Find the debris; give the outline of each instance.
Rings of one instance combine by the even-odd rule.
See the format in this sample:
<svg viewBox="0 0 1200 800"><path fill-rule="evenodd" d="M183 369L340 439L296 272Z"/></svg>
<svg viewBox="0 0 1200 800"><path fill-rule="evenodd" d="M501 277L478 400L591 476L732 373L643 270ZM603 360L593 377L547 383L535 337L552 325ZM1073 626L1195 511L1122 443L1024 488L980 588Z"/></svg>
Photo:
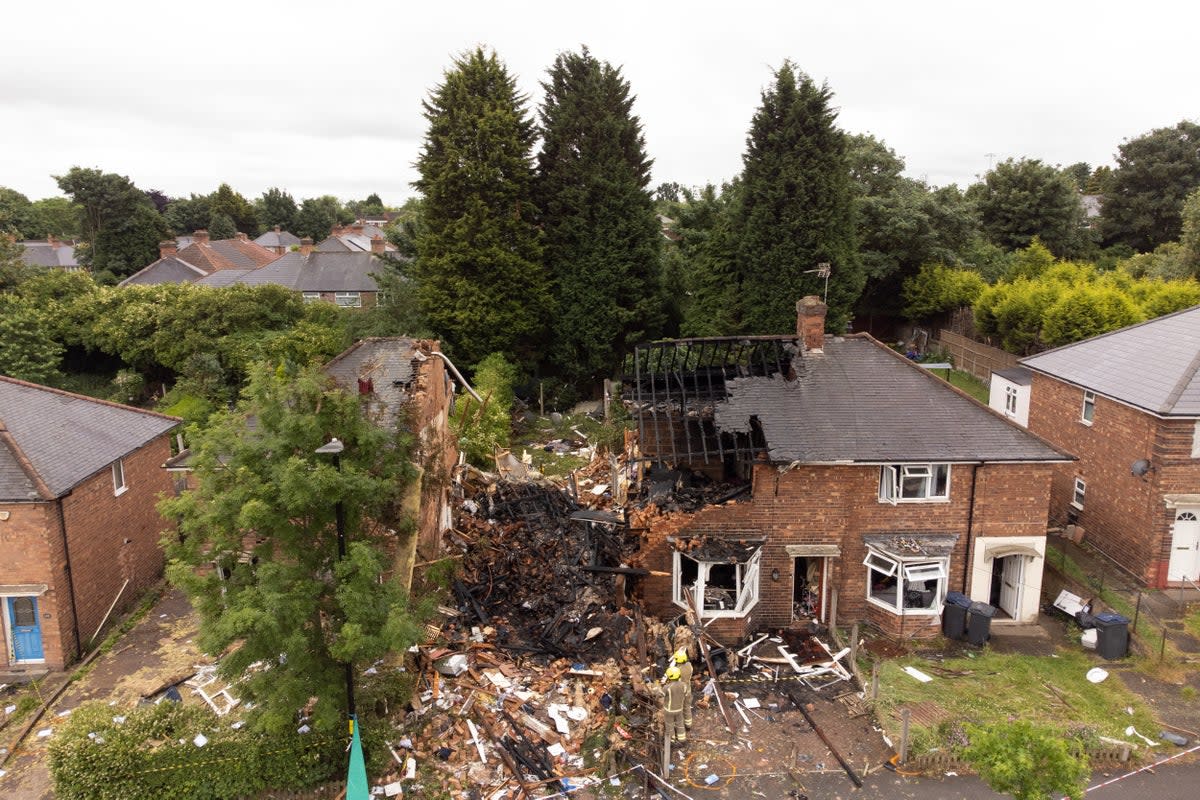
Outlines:
<svg viewBox="0 0 1200 800"><path fill-rule="evenodd" d="M202 733L198 733L193 740L193 744L198 748L202 748L207 744L209 740Z"/></svg>
<svg viewBox="0 0 1200 800"><path fill-rule="evenodd" d="M1148 745L1152 747L1157 744L1155 741L1137 731L1133 725L1131 725L1126 727L1125 734L1127 736L1135 735L1142 739Z"/></svg>
<svg viewBox="0 0 1200 800"><path fill-rule="evenodd" d="M46 738L52 735L53 731L51 728L44 728L46 729L39 730L37 734L37 738Z"/></svg>
<svg viewBox="0 0 1200 800"><path fill-rule="evenodd" d="M398 780L384 785L383 789L384 791L384 795L388 797L394 797L402 794L402 785Z"/></svg>
<svg viewBox="0 0 1200 800"><path fill-rule="evenodd" d="M1093 667L1086 672L1086 677L1089 682L1096 684L1103 682L1108 677L1109 673L1101 667Z"/></svg>
<svg viewBox="0 0 1200 800"><path fill-rule="evenodd" d="M1190 740L1187 738L1169 731L1163 730L1159 734L1159 738L1163 740L1181 747L1184 747L1188 745Z"/></svg>
<svg viewBox="0 0 1200 800"><path fill-rule="evenodd" d="M931 682L933 678L925 673L911 666L907 666L902 670L915 679L923 683Z"/></svg>

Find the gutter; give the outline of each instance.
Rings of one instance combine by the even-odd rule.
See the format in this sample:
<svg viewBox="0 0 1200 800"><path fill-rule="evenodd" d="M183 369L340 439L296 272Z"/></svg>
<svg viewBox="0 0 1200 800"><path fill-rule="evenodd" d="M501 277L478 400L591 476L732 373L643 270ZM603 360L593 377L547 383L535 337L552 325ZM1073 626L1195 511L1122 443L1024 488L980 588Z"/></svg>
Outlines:
<svg viewBox="0 0 1200 800"><path fill-rule="evenodd" d="M63 504L64 499L70 495L71 491L55 500L60 532L64 549L65 563L65 570L67 574L69 597L72 615L72 623L75 645L75 658L78 659L82 656L81 641L78 625L78 616L76 602L76 593L73 576Z"/></svg>
<svg viewBox="0 0 1200 800"><path fill-rule="evenodd" d="M977 471L980 465L973 465L968 507L967 528L967 535L964 559L964 572L962 584L962 591L963 595L968 595L968 578L972 569L973 521Z"/></svg>

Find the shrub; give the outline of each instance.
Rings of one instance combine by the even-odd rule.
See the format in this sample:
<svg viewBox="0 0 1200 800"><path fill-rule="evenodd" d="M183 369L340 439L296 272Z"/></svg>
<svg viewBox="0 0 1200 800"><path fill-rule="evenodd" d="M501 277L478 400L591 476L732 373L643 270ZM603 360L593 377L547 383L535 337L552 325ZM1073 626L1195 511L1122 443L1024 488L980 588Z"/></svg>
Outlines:
<svg viewBox="0 0 1200 800"><path fill-rule="evenodd" d="M988 785L998 792L1009 794L1017 800L1044 800L1065 795L1075 800L1082 799L1089 772L1087 759L1074 751L1056 730L1024 719L984 728L975 726L969 730L970 743L961 753Z"/></svg>

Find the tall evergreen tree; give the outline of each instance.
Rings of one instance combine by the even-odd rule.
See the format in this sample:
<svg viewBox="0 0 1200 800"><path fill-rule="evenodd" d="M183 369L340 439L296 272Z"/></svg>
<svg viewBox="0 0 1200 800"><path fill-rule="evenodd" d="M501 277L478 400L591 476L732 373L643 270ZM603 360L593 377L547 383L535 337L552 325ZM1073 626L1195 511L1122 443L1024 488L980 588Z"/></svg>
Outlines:
<svg viewBox="0 0 1200 800"><path fill-rule="evenodd" d="M269 229L278 224L283 230L291 231L295 223L298 207L293 197L286 191L276 187L272 187L263 193L261 197L255 201L255 208L260 222Z"/></svg>
<svg viewBox="0 0 1200 800"><path fill-rule="evenodd" d="M1189 193L1200 186L1200 123L1184 120L1169 128L1156 129L1120 144L1117 160L1102 206L1102 227L1107 244L1126 244L1141 252L1147 252L1162 244L1178 239L1181 231L1183 202Z"/></svg>
<svg viewBox="0 0 1200 800"><path fill-rule="evenodd" d="M657 332L663 322L663 298L660 288L659 246L662 240L649 187L651 161L646 155L640 120L632 114L633 96L619 69L596 59L585 47L580 53L560 53L550 69L540 112L543 144L538 160L537 200L543 221L546 266L555 292L556 314L552 324L551 360L556 372L578 385L596 383L612 373L631 346Z"/></svg>
<svg viewBox="0 0 1200 800"><path fill-rule="evenodd" d="M96 274L117 277L131 274L151 263L158 255L158 242L170 235L169 228L149 198L126 177L93 169L74 167L65 175L55 177L59 187L79 208L81 232L86 246L76 250L80 262L90 266Z"/></svg>
<svg viewBox="0 0 1200 800"><path fill-rule="evenodd" d="M732 272L741 306L741 331L749 333L782 333L795 329L795 301L805 294L825 295L825 279L813 272L822 262L832 265L828 285L829 325L834 331L844 325L864 286L864 273L857 257L853 189L847 164L845 135L835 124L836 112L831 106L832 93L827 85L819 85L788 61L775 74L774 84L762 94L762 103L752 120L745 151L741 206L735 217L736 259Z"/></svg>
<svg viewBox="0 0 1200 800"><path fill-rule="evenodd" d="M530 154L537 132L526 108L527 99L517 92L515 81L497 57L478 48L459 57L422 106L429 126L417 165L420 177L413 185L424 194L424 229L416 240L418 255L413 268L418 298L426 319L454 355L464 363L476 363L492 352L502 352L528 366L544 341L550 296L532 199L534 172Z"/></svg>

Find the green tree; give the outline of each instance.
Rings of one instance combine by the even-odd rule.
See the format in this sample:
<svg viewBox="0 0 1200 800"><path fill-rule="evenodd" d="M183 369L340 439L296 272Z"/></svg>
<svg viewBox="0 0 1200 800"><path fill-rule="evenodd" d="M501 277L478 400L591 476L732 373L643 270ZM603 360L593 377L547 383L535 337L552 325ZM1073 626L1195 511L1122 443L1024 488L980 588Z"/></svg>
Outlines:
<svg viewBox="0 0 1200 800"><path fill-rule="evenodd" d="M0 235L9 235L21 239L36 238L32 232L34 225L34 214L33 205L25 195L11 188L0 186Z"/></svg>
<svg viewBox="0 0 1200 800"><path fill-rule="evenodd" d="M1190 275L1200 278L1200 186L1189 194L1184 202L1181 214L1181 232L1179 243L1182 254L1183 265Z"/></svg>
<svg viewBox="0 0 1200 800"><path fill-rule="evenodd" d="M206 229L212 216L212 208L209 196L192 194L187 198L178 198L171 201L164 212L164 218L173 231L178 235L185 235L190 234L197 230Z"/></svg>
<svg viewBox="0 0 1200 800"><path fill-rule="evenodd" d="M736 214L739 208L742 184L739 178L717 189L710 184L696 194L684 189L684 200L672 213L677 222L674 228L679 239L665 251L677 253L681 264L671 271L673 283L665 281L668 293L679 304L680 328L684 336L720 336L741 329L742 301L736 274L737 252Z"/></svg>
<svg viewBox="0 0 1200 800"><path fill-rule="evenodd" d="M1047 347L1054 347L1074 342L1117 329L1141 320L1140 310L1131 300L1127 294L1114 287L1100 284L1084 284L1063 292L1054 304L1043 312L1042 337Z"/></svg>
<svg viewBox="0 0 1200 800"><path fill-rule="evenodd" d="M24 247L11 239L6 234L0 233L0 293L10 291L18 286L33 274L32 268L25 264L23 258Z"/></svg>
<svg viewBox="0 0 1200 800"><path fill-rule="evenodd" d="M1026 247L1036 235L1053 252L1062 258L1082 254L1087 244L1083 224L1083 208L1071 176L1035 159L1007 160L998 163L985 177L983 182L972 187L967 194L977 203L983 231L991 241L1009 250Z"/></svg>
<svg viewBox="0 0 1200 800"><path fill-rule="evenodd" d="M842 330L864 286L865 276L857 257L853 188L847 163L845 134L837 127L832 91L825 85L819 85L788 61L775 74L774 84L762 93L762 102L752 120L743 161L741 200L734 222L736 261L733 271L741 305L741 333L779 333L795 329L795 302L805 294L824 295L825 279L810 273L823 262L832 265L828 296L830 330Z"/></svg>
<svg viewBox="0 0 1200 800"><path fill-rule="evenodd" d="M406 604L404 590L387 572L386 549L409 524L401 509L405 488L413 476L405 434L385 430L363 419L357 397L335 388L316 367L295 372L263 365L253 369L243 399L235 411L215 414L206 429L195 432L192 445L198 489L160 503L162 515L179 520L179 535L164 535L169 579L186 591L200 616L199 644L208 652L230 651L219 663L226 679L241 679L238 695L259 705L252 723L271 732L295 726L295 713L316 697L309 724L325 734L336 730L344 713L343 663L367 664L410 645L421 635L417 619ZM344 443L339 469L314 451L333 437ZM349 552L340 558L334 520L335 505L344 509ZM215 560L228 577L223 580L211 566Z"/></svg>
<svg viewBox="0 0 1200 800"><path fill-rule="evenodd" d="M1069 745L1055 729L1025 720L1017 720L988 727L974 727L969 730L970 743L962 754L984 781L996 791L1010 795L1018 800L1051 800L1065 796L1075 800L1082 800L1090 772L1086 758L1072 752Z"/></svg>
<svg viewBox="0 0 1200 800"><path fill-rule="evenodd" d="M60 366L64 347L52 337L52 327L44 311L29 302L12 294L0 294L0 375L42 384L53 383L60 375Z"/></svg>
<svg viewBox="0 0 1200 800"><path fill-rule="evenodd" d="M1107 244L1124 243L1141 252L1147 252L1162 244L1179 238L1182 225L1181 215L1185 198L1200 185L1200 124L1185 120L1170 128L1159 128L1121 144L1102 209L1102 230Z"/></svg>
<svg viewBox="0 0 1200 800"><path fill-rule="evenodd" d="M399 210L399 213L385 229L385 235L389 242L397 247L397 254L406 259L414 259L417 254L417 241L425 233L424 214L424 200L419 197L411 197L406 200Z"/></svg>
<svg viewBox="0 0 1200 800"><path fill-rule="evenodd" d="M494 468L496 449L508 447L512 428L511 417L514 398L513 387L518 377L518 368L500 353L490 355L474 367L474 386L484 401L482 405L466 395L457 403L451 426L461 451L472 464L487 469Z"/></svg>
<svg viewBox="0 0 1200 800"><path fill-rule="evenodd" d="M64 197L52 197L33 201L32 212L34 220L34 229L30 236L39 239L45 238L49 235L53 235L61 239L70 240L80 236L79 217L78 210L70 200Z"/></svg>
<svg viewBox="0 0 1200 800"><path fill-rule="evenodd" d="M270 229L277 225L284 230L294 232L295 220L298 210L296 202L289 193L279 188L273 187L264 192L255 202L255 208L259 219L263 226Z"/></svg>
<svg viewBox="0 0 1200 800"><path fill-rule="evenodd" d="M304 199L293 221L294 228L292 231L296 236L312 238L315 242L328 238L334 225L353 222L353 214L347 211L336 197L329 195Z"/></svg>
<svg viewBox="0 0 1200 800"><path fill-rule="evenodd" d="M234 238L238 232L234 222L227 214L213 210L206 227L211 240L221 240Z"/></svg>
<svg viewBox="0 0 1200 800"><path fill-rule="evenodd" d="M915 275L905 280L902 291L905 315L910 319L925 320L942 313L973 304L987 286L978 273L968 270L954 268L939 264L928 264L921 267Z"/></svg>
<svg viewBox="0 0 1200 800"><path fill-rule="evenodd" d="M498 351L528 367L542 348L551 301L532 195L534 175L529 156L537 133L526 109L526 98L517 93L515 81L495 55L479 48L460 56L422 106L429 125L417 163L420 179L413 185L424 194L424 231L417 241L418 256L412 269L423 314L457 359L470 363Z"/></svg>
<svg viewBox="0 0 1200 800"><path fill-rule="evenodd" d="M649 188L651 160L647 156L640 122L633 112L633 97L620 69L597 59L584 47L581 52L559 53L544 84L545 98L540 110L543 145L539 154L535 200L542 214L545 262L554 291L556 313L551 328L550 359L557 373L581 388L614 374L623 357L637 342L656 337L664 319L659 254L661 234Z"/></svg>
<svg viewBox="0 0 1200 800"><path fill-rule="evenodd" d="M234 190L226 183L222 183L210 197L210 214L223 214L229 217L238 232L246 233L250 237L257 236L260 231L260 225L257 213L253 205L243 196ZM213 238L219 238L214 235L209 230Z"/></svg>
<svg viewBox="0 0 1200 800"><path fill-rule="evenodd" d="M55 177L59 187L79 207L81 235L87 247L77 249L77 257L81 263L89 265L97 275L120 276L131 274L155 260L158 253L157 243L169 235L169 229L148 197L126 177L89 168L73 167L66 175Z"/></svg>

